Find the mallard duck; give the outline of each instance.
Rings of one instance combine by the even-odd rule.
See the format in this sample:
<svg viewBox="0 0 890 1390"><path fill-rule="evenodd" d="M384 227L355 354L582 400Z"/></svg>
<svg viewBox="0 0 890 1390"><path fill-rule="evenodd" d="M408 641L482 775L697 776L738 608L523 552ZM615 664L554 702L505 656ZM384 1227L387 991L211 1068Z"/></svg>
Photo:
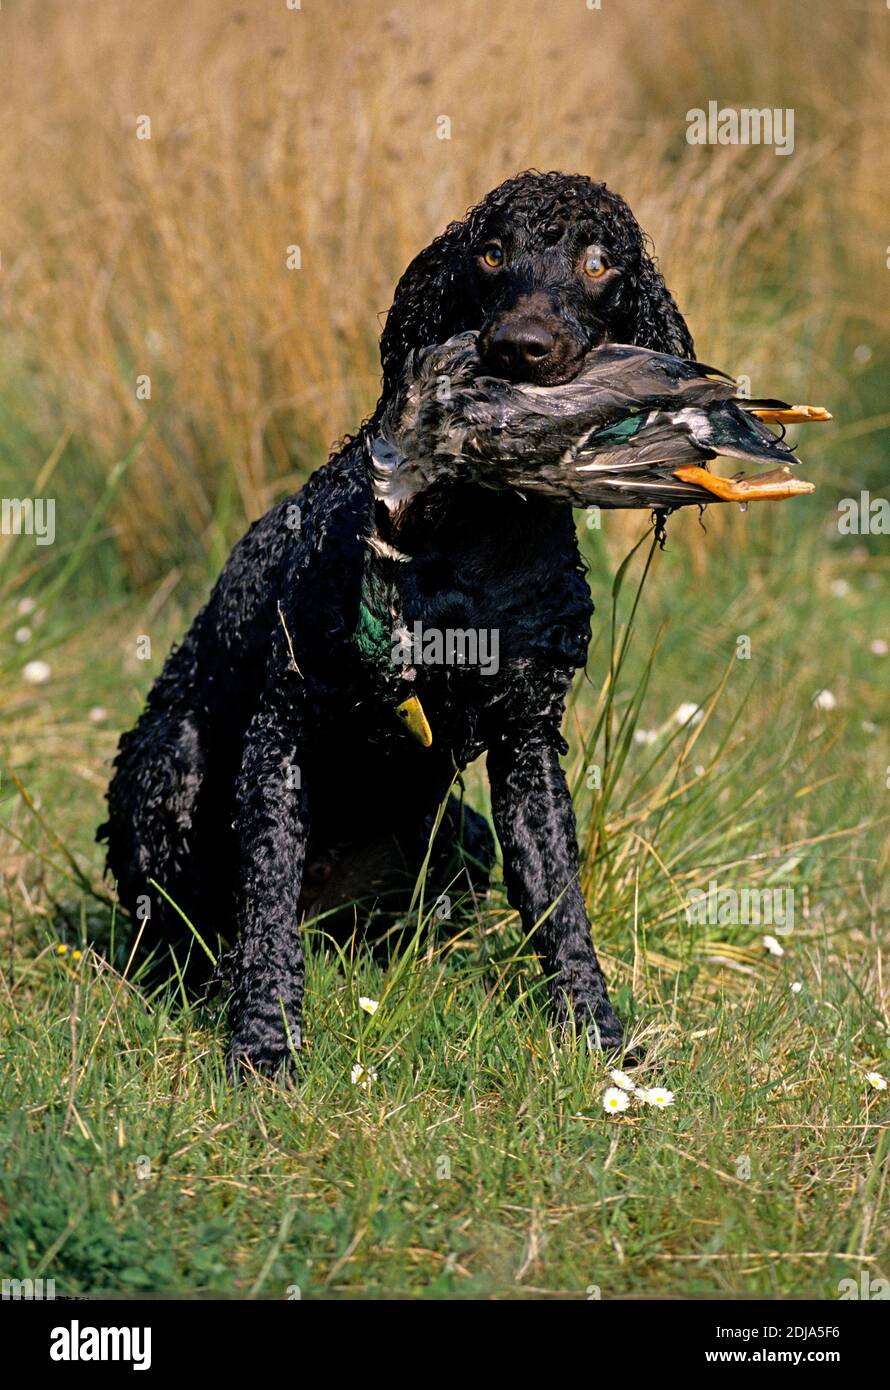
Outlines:
<svg viewBox="0 0 890 1390"><path fill-rule="evenodd" d="M581 507L674 509L684 505L783 499L811 492L814 486L792 472L798 461L791 447L766 427L831 419L825 408L740 397L735 380L710 366L637 347L610 343L592 350L574 379L556 386L517 385L483 374L476 348L476 334L471 331L417 354L396 401L383 417L380 430L368 444L376 494L394 511L438 480L462 478L489 487L549 495ZM724 478L709 471L707 462L721 455L773 468L756 476Z"/></svg>

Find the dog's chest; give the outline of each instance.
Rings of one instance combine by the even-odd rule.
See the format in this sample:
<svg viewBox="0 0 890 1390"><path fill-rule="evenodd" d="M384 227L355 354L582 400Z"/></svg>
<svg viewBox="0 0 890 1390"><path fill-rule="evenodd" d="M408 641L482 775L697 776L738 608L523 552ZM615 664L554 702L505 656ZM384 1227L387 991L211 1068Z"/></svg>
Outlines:
<svg viewBox="0 0 890 1390"><path fill-rule="evenodd" d="M484 547L456 543L448 554L433 546L414 556L370 544L365 563L355 643L364 673L365 709L386 738L396 715L402 724L401 735L450 752L459 764L466 764L485 749L493 726L535 716L536 682L544 688L539 700L542 718L550 711L555 693L563 694L575 667L585 660L591 605L587 587L570 554L537 555L533 547L500 546L488 540Z"/></svg>

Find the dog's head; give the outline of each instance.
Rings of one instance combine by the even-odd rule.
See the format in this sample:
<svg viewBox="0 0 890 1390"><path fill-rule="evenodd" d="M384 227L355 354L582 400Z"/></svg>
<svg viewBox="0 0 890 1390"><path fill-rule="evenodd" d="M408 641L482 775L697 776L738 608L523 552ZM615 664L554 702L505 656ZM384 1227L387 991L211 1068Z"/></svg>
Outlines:
<svg viewBox="0 0 890 1390"><path fill-rule="evenodd" d="M692 337L651 255L647 238L623 198L584 176L530 171L512 178L491 192L462 221L453 223L411 262L398 284L381 340L385 399L395 388L409 353L469 329L480 330L479 351L489 373L512 381L551 385L571 379L587 351L607 340L635 344L684 357L693 355Z"/></svg>

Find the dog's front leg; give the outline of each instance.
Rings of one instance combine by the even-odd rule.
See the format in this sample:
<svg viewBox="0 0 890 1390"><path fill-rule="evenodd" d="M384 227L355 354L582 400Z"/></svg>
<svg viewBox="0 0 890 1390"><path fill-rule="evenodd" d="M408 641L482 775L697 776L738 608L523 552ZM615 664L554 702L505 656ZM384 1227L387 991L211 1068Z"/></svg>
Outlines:
<svg viewBox="0 0 890 1390"><path fill-rule="evenodd" d="M605 980L591 941L591 930L578 879L579 869L575 818L567 783L555 749L544 734L526 733L513 739L508 735L489 750L488 761L494 822L503 853L505 883L510 903L519 910L525 931L534 933L533 942L550 981L554 1012L563 1021L574 1019L580 1029L587 1029L592 1042L606 1051L622 1047L624 1039L621 1024L610 1002Z"/></svg>
<svg viewBox="0 0 890 1390"><path fill-rule="evenodd" d="M301 764L301 744L303 689L295 672L278 672L267 689L247 730L237 791L236 829L240 848L238 922L239 936L236 948L235 987L231 1005L232 1038L228 1069L233 1076L248 1065L267 1075L289 1066L300 1046L304 971L304 957L299 933L298 908L309 823L307 794Z"/></svg>

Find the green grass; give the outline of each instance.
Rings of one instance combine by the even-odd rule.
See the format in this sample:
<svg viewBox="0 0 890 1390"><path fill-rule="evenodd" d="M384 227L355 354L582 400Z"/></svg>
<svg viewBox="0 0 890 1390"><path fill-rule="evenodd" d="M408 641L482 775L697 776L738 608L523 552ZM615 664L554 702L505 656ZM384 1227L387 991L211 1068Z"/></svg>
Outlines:
<svg viewBox="0 0 890 1390"><path fill-rule="evenodd" d="M55 1278L58 1292L141 1290L284 1298L295 1284L304 1295L519 1296L689 1296L756 1295L836 1297L839 1278L887 1274L887 1098L863 1080L871 1067L890 1074L881 879L886 863L886 662L869 645L885 633L881 560L824 546L818 568L808 554L826 506L809 500L798 511L800 544L755 514L742 553L711 545L705 578L678 542L654 558L629 630L648 541L633 556L610 619L612 570L601 535L585 532L598 611L588 684L581 680L567 721L588 899L618 1004L648 1051L639 1081L675 1092L671 1110L636 1104L619 1117L603 1113L604 1062L550 1034L538 970L500 888L451 935L422 933L385 967L360 945L339 956L317 931L310 936L304 1057L294 1089L261 1082L233 1092L224 1082L225 1012L219 997L197 1004L143 990L89 947L115 934L114 961L125 961L92 837L114 744L198 597L182 583L99 607L65 588L25 648L51 662L51 682L35 689L21 683L10 592L3 607L9 670L0 690L7 725L0 807L7 870L1 943L3 1274ZM763 925L689 925L684 908L691 890L713 881L734 888L792 887L796 918L780 959L763 949ZM705 719L682 727L671 716L684 700L704 707ZM153 660L135 661L135 634L152 634ZM812 694L827 686L838 698L834 711L814 709ZM377 1073L366 1091L350 1080L356 1061ZM484 779L474 768L469 794L484 806ZM751 660L736 659L738 635L751 636ZM358 1008L360 994L381 1001L373 1018ZM633 729L661 731L643 744Z"/></svg>

